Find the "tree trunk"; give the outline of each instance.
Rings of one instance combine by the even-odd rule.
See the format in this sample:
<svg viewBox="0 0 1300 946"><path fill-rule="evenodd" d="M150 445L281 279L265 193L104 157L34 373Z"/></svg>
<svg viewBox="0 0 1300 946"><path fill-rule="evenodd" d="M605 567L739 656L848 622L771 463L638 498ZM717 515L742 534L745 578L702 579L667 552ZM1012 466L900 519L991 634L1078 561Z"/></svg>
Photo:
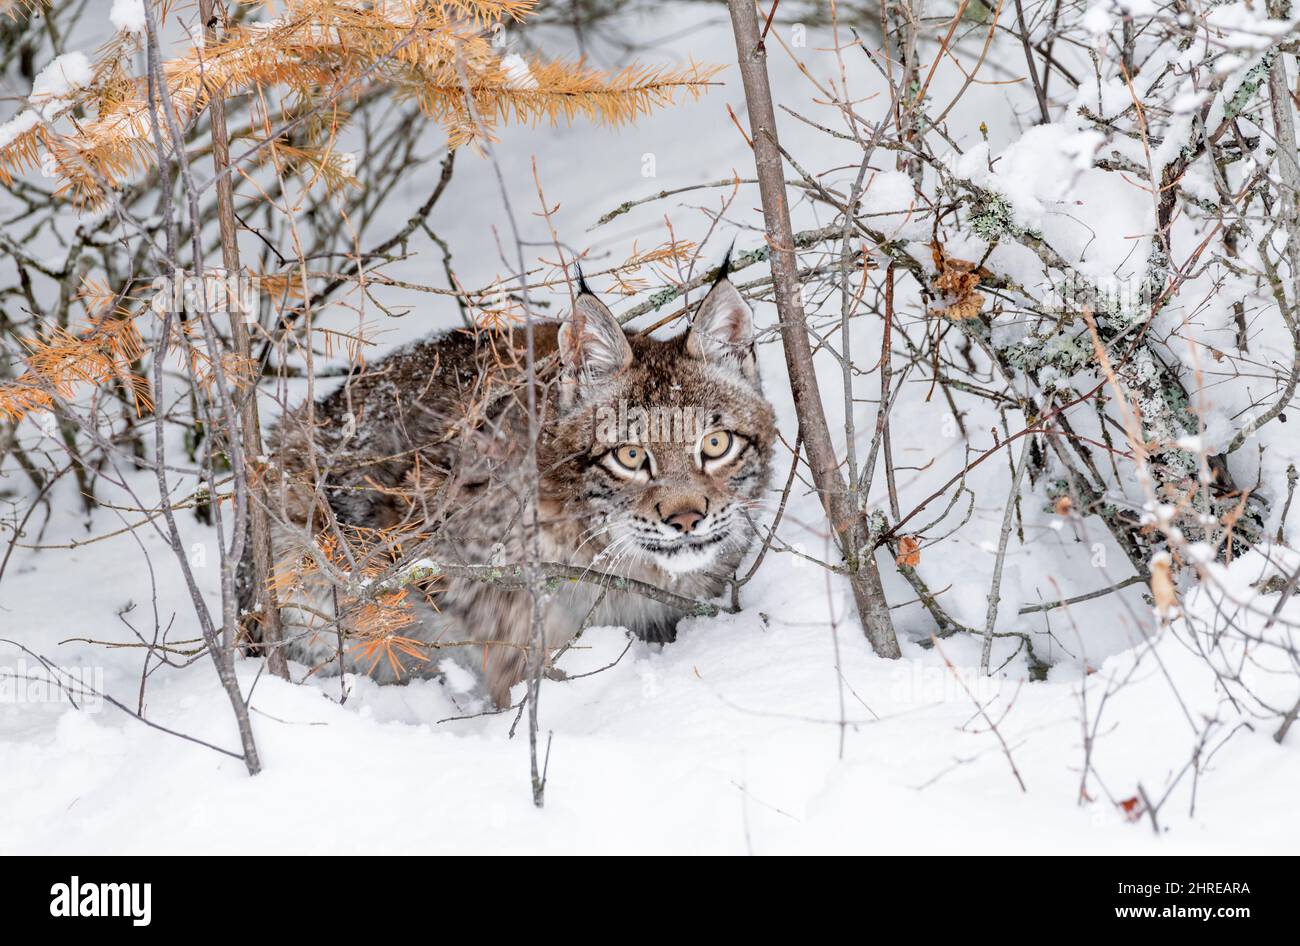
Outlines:
<svg viewBox="0 0 1300 946"><path fill-rule="evenodd" d="M848 568L850 582L864 632L876 654L890 659L901 656L872 550L868 548L864 512L857 508L839 468L817 385L802 299L772 98L753 0L728 0L750 124L759 187L770 251L769 256L790 384L813 481Z"/></svg>
<svg viewBox="0 0 1300 946"><path fill-rule="evenodd" d="M283 636L278 604L271 586L273 557L266 503L260 485L249 483L247 487L249 502L249 538L243 554L251 555L254 597L261 626L263 650L269 671L285 680L289 677L286 660L280 646ZM229 142L225 116L223 90L212 90L208 108L211 126L218 215L223 264L228 279L238 279L241 267L233 202L233 184L229 166ZM252 462L263 453L258 410L256 377L257 370L245 389L233 392L238 407L245 456ZM251 355L251 345L245 315L232 303L229 308L232 343L241 362L246 364ZM199 8L207 43L214 43L218 37L218 20L224 18L224 3L220 0L200 0Z"/></svg>

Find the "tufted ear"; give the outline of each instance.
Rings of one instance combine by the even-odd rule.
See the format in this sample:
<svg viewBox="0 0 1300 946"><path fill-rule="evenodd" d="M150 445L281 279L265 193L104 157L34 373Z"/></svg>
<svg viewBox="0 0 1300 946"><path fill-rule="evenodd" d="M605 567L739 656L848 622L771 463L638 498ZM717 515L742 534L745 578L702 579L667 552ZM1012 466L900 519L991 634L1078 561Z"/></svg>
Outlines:
<svg viewBox="0 0 1300 946"><path fill-rule="evenodd" d="M586 382L605 380L618 374L627 368L632 360L632 352L624 331L610 310L581 283L582 288L575 301L570 317L560 326L558 340L561 359L571 375Z"/></svg>
<svg viewBox="0 0 1300 946"><path fill-rule="evenodd" d="M724 273L714 285L701 303L693 319L686 343L688 353L695 358L737 366L750 381L756 381L757 372L753 349L754 335L752 310Z"/></svg>

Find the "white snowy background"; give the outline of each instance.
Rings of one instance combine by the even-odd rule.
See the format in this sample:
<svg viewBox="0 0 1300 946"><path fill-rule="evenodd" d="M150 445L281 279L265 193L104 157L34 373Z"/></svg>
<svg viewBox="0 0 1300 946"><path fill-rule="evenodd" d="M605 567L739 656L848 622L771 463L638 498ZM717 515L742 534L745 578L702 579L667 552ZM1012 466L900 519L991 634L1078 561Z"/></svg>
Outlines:
<svg viewBox="0 0 1300 946"><path fill-rule="evenodd" d="M284 683L239 660L265 772L250 779L240 761L148 727L105 704L76 708L23 682L35 661L0 644L0 667L17 672L0 703L0 853L171 852L563 852L1154 853L1294 851L1300 843L1300 733L1278 746L1268 725L1236 730L1197 779L1185 773L1202 713L1224 715L1224 695L1209 667L1173 632L1160 633L1141 586L1043 615L1018 615L1021 606L1109 587L1132 571L1100 524L1062 521L1038 487L1023 495L1024 543L1011 536L998 629L1041 632L1040 655L1053 662L1047 681L1033 682L1013 639L998 639L992 678L978 677L979 641L956 636L926 650L932 622L883 554L880 561L904 656L895 663L874 658L858 627L846 584L794 555L771 553L742 595L742 612L684 622L674 645L630 644L621 628L592 628L561 665L571 675L615 665L572 682L543 684L542 737L551 736L545 809L532 807L524 727L511 739L513 714L450 720L484 708L470 678L380 687L361 677ZM616 132L584 123L564 128L504 129L496 152L530 238L547 241L530 169L534 158L562 238L599 264L666 241L665 213L679 237L700 239L719 191L698 191L645 205L593 231L597 218L629 198L752 171L752 155L725 110L745 111L734 65L706 96ZM55 497L40 551L18 547L0 583L0 634L81 672L129 707L137 703L143 654L94 642L133 641L118 612L149 633L156 619L177 640L198 637L185 591L161 541L147 529L81 545L139 518L101 506L88 522L69 488ZM987 154L1003 156L992 173L1020 219L1086 259L1089 274L1112 274L1145 260L1150 196L1090 167L1087 133L1067 123L1030 129L1023 89L974 85L949 119L963 173L979 173ZM923 554L919 570L954 618L982 626L1009 476L1004 457L973 470L967 483L978 498L969 522ZM486 285L503 270L492 228L507 228L495 179L484 159L465 153L431 223L452 248L464 284ZM967 461L947 404L918 377L895 412L892 429L904 511L931 493ZM158 724L233 749L238 743L226 700L206 659L185 670L160 669L147 681L146 715ZM732 62L736 53L721 4L667 4L621 25L652 61ZM402 319L366 312L376 352L459 321L450 298L396 293L384 299L411 309ZM783 144L807 167L856 169L857 156L799 122L782 117ZM817 498L796 490L779 536L818 558L831 558ZM757 189L745 186L700 261L711 266L737 233L740 249L760 246ZM777 99L817 118L808 82L774 45L770 62ZM764 382L788 437L795 429L779 344L761 346ZM911 191L882 152L868 212L906 211ZM1264 477L1278 480L1300 452L1284 425L1265 429ZM436 284L443 278L439 250L420 241L390 274ZM1158 834L1113 804L1144 791L1157 800L1173 785ZM972 446L985 450L1000 419L983 400L962 400ZM815 76L838 74L827 32L812 29L802 54ZM1237 559L1224 578L1242 589L1274 572L1261 553ZM879 319L856 319L855 357L870 366L880 353ZM831 429L843 432L839 366L821 362ZM427 194L433 180L413 180L391 205L393 229ZM864 57L846 60L863 99L884 89ZM214 548L197 572L213 607L220 609ZM193 549L211 548L213 535L186 513L179 520ZM956 94L962 75L945 65L933 81L937 101ZM1081 797L1085 728L1096 726L1087 798ZM1001 267L1036 278L1033 261L999 248ZM1024 790L973 700L997 720ZM564 52L573 37L558 31L543 38L548 52ZM796 204L796 229L829 221ZM857 421L869 437L876 405L862 400ZM617 52L589 49L597 64L618 65ZM760 327L775 323L772 306L758 306ZM789 467L782 457L772 487L778 491ZM1286 352L1285 337L1258 342ZM1194 592L1188 608L1213 606ZM152 586L143 549L157 566ZM134 483L147 498L149 475Z"/></svg>

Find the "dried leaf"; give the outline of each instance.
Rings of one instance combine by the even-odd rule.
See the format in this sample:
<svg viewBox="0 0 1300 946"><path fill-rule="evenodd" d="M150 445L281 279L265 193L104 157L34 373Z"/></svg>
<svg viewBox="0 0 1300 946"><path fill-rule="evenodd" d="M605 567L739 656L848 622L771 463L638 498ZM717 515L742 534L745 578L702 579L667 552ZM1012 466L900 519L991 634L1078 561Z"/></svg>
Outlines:
<svg viewBox="0 0 1300 946"><path fill-rule="evenodd" d="M950 319L957 320L976 318L981 312L985 299L983 295L977 292L973 292L961 301L938 310L941 315Z"/></svg>
<svg viewBox="0 0 1300 946"><path fill-rule="evenodd" d="M904 536L899 539L896 559L897 565L915 568L920 563L920 544L917 538L913 536Z"/></svg>
<svg viewBox="0 0 1300 946"><path fill-rule="evenodd" d="M87 275L83 276L81 286L76 295L91 316L102 317L108 313L116 299L116 295L106 282Z"/></svg>
<svg viewBox="0 0 1300 946"><path fill-rule="evenodd" d="M1064 516L1068 516L1073 510L1073 504L1072 499L1068 496L1062 496L1054 503L1054 510L1057 515Z"/></svg>
<svg viewBox="0 0 1300 946"><path fill-rule="evenodd" d="M1167 617L1172 611L1176 604L1176 598L1171 559L1167 553L1162 553L1157 555L1152 559L1150 567L1151 575L1151 589L1157 613L1162 617Z"/></svg>
<svg viewBox="0 0 1300 946"><path fill-rule="evenodd" d="M1137 796L1133 796L1129 798L1119 801L1118 805L1123 812L1127 820L1131 822L1135 822L1139 821L1145 812L1145 807L1141 799Z"/></svg>
<svg viewBox="0 0 1300 946"><path fill-rule="evenodd" d="M81 384L98 385L115 378L121 380L137 397L135 406L138 414L153 408L148 398L148 384L131 375L131 365L140 356L143 342L131 319L105 318L78 333L56 327L46 332L44 336L21 340L29 351L26 361L27 370L18 378L0 383L0 418L18 419L33 410L51 409L56 397L71 398Z"/></svg>
<svg viewBox="0 0 1300 946"><path fill-rule="evenodd" d="M977 291L981 279L989 274L973 262L948 256L941 245L936 242L931 244L933 259L937 274L932 285L936 292L944 298L946 304L934 310L939 314L951 319L969 319L979 316L986 298Z"/></svg>

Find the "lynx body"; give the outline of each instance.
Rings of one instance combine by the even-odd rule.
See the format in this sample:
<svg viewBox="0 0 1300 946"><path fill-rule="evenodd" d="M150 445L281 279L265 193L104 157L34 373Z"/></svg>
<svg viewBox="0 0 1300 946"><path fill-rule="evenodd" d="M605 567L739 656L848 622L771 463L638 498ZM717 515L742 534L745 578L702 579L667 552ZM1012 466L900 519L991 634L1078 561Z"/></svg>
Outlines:
<svg viewBox="0 0 1300 946"><path fill-rule="evenodd" d="M511 687L523 678L535 629L528 589L481 571L470 577L450 577L436 565L507 566L537 560L624 575L696 600L717 596L752 542L752 513L766 487L775 428L772 409L761 393L754 356L751 309L724 275L701 303L689 330L666 340L625 333L610 311L584 287L563 324L537 324L533 331L533 426L530 422L526 332L455 331L406 346L370 366L328 397L288 413L271 437L273 545L278 566L314 562L280 596L288 656L328 673L342 663L386 681L430 672L457 649L482 671L488 693L499 706L509 705ZM548 655L584 626L617 625L655 642L671 640L683 611L652 598L584 581L564 581L543 597L540 620ZM413 559L436 564L415 575L439 574L413 588L417 619L395 633L429 647L428 660L406 659L400 669L348 641L364 612L346 593L361 572ZM370 550L365 563L338 552L343 546Z"/></svg>

